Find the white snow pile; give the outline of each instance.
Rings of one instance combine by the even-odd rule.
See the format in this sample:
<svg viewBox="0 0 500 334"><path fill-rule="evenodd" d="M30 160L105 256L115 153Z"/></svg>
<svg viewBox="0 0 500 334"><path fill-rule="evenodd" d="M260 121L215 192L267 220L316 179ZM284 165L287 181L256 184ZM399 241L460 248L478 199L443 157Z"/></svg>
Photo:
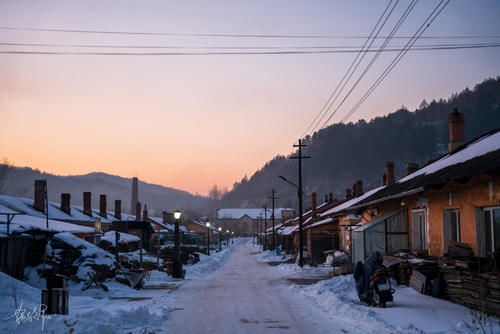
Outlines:
<svg viewBox="0 0 500 334"><path fill-rule="evenodd" d="M187 265L182 268L186 270L185 279L198 279L203 277L214 272L222 266L223 266L227 259L229 255L237 245L238 241L234 244L229 247L223 248L221 252L216 252L212 250L210 252L211 255L209 256L205 254L199 253L200 260L198 263L191 265Z"/></svg>
<svg viewBox="0 0 500 334"><path fill-rule="evenodd" d="M115 257L110 253L84 240L77 237L70 233L65 232L56 234L53 237L47 244L46 249L46 254L50 261L58 265L64 266L67 262L67 256L71 255L75 255L75 250L81 255L73 261L71 267L77 267L78 269L74 277L79 280L88 280L89 276L88 273L99 271L112 272L116 270Z"/></svg>
<svg viewBox="0 0 500 334"><path fill-rule="evenodd" d="M136 242L140 241L140 238L134 235L129 234L127 233L119 232L119 238L118 243L125 243ZM116 232L114 231L107 231L109 232L105 232L101 239L102 240L109 242L112 246L116 246Z"/></svg>
<svg viewBox="0 0 500 334"><path fill-rule="evenodd" d="M328 313L339 324L344 327L347 332L358 333L441 333L480 333L479 328L474 329L470 310L465 307L442 300L420 294L411 288L403 286L395 287L394 303L389 303L387 308L378 308L365 306L360 304L355 288L355 282L352 275L334 277L329 280L321 281L316 284L308 286L294 285L287 287L291 292L306 296L309 303ZM491 332L500 333L500 326L497 318L492 318L493 327ZM490 334L489 327L486 332Z"/></svg>

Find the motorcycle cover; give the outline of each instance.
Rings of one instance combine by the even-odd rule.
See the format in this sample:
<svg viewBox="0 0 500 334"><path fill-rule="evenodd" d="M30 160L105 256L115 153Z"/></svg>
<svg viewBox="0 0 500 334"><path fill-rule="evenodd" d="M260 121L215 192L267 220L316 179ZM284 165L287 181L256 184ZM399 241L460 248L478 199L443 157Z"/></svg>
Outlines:
<svg viewBox="0 0 500 334"><path fill-rule="evenodd" d="M370 277L375 271L383 268L383 256L378 252L374 252L365 262L364 264L360 261L356 264L354 272L354 278L356 282L356 287L358 294L363 301L367 299L370 283Z"/></svg>

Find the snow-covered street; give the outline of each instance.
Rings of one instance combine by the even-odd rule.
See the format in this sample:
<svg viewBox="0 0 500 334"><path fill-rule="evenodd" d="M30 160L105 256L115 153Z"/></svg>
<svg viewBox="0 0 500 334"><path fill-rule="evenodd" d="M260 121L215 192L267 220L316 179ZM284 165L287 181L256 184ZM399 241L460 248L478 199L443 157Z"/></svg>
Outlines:
<svg viewBox="0 0 500 334"><path fill-rule="evenodd" d="M468 328L472 323L470 311L462 306L420 294L405 286L396 287L395 302L385 309L362 306L357 303L352 275L327 278L328 267L300 267L292 263L278 263L281 258L268 251L264 253L248 239L237 239L233 245L209 256L201 254L199 263L186 266L186 280L176 280L161 272L153 271L146 282L146 289L135 290L116 282L107 282L108 293L96 288L81 292L79 284L70 286L70 297L69 316L53 315L44 319L35 317L22 317L18 324L13 310L23 308L30 312L39 305L40 293L35 279L31 278L26 284L4 274L0 274L0 282L3 288L0 294L0 302L3 308L0 312L0 333L38 333L42 332L51 333L406 333L482 333ZM497 319L491 318L496 323L492 333L500 332ZM310 285L293 284L301 280L309 281Z"/></svg>
<svg viewBox="0 0 500 334"><path fill-rule="evenodd" d="M249 247L245 241L241 241L228 260L224 267L202 280L182 286L178 291L184 298L178 300L178 311L174 312L172 317L168 322L168 327L180 333L285 333L331 332L326 326L327 315L315 313L313 309L304 309L301 298L286 292L282 288L284 281L282 273L274 270L266 264L258 261L254 255L255 250Z"/></svg>

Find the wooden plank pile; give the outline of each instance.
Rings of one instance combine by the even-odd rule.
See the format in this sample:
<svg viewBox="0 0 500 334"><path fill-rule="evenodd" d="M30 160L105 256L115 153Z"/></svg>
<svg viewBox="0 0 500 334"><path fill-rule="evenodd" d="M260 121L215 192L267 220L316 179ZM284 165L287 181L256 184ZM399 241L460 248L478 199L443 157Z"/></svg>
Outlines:
<svg viewBox="0 0 500 334"><path fill-rule="evenodd" d="M500 273L493 271L492 259L482 258L472 256L472 251L467 251L463 244L458 245L452 244L449 248L448 255L440 259L440 272L445 282L445 286L446 298L455 303L476 309L496 316L500 316Z"/></svg>

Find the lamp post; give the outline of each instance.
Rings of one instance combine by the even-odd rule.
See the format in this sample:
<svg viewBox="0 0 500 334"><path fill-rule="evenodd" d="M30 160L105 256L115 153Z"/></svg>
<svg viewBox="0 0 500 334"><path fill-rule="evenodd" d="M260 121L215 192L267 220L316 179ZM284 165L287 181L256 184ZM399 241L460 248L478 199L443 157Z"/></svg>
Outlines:
<svg viewBox="0 0 500 334"><path fill-rule="evenodd" d="M230 231L228 230L226 230L226 246L229 247Z"/></svg>
<svg viewBox="0 0 500 334"><path fill-rule="evenodd" d="M230 243L234 244L234 232L231 232L232 237L230 238L232 238L232 242Z"/></svg>
<svg viewBox="0 0 500 334"><path fill-rule="evenodd" d="M207 228L207 255L211 256L210 255L210 236L209 238L210 230L210 226L211 226L210 222L206 222L206 224L205 224Z"/></svg>
<svg viewBox="0 0 500 334"><path fill-rule="evenodd" d="M284 181L293 186L297 189L298 198L299 202L299 267L303 267L304 263L303 258L303 238L302 217L302 183L298 186L285 178L285 177L279 175L279 179L280 178Z"/></svg>
<svg viewBox="0 0 500 334"><path fill-rule="evenodd" d="M175 231L174 252L175 252L174 259L174 266L172 276L174 278L182 278L181 268L180 253L180 243L179 222L182 214L181 211L177 210L175 212L174 210L175 227Z"/></svg>
<svg viewBox="0 0 500 334"><path fill-rule="evenodd" d="M218 228L219 234L219 252L221 252L222 238L221 240L222 236L222 228L220 227Z"/></svg>

